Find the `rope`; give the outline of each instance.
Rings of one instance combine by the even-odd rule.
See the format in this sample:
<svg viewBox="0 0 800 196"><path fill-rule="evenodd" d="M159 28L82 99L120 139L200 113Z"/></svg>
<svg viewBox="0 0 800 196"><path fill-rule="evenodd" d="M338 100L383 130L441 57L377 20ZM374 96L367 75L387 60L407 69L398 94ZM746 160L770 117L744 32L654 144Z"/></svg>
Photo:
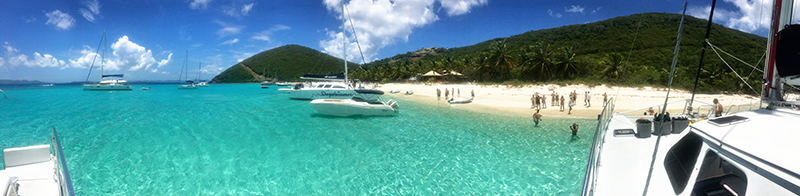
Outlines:
<svg viewBox="0 0 800 196"><path fill-rule="evenodd" d="M712 45L706 40L707 43L712 46L711 48L725 64L726 66L730 68L733 73L740 79L757 95L759 94L758 91L754 90L754 88L747 83L747 81L742 78L727 62L727 60L726 62L717 51L716 49L717 48Z"/></svg>
<svg viewBox="0 0 800 196"><path fill-rule="evenodd" d="M352 20L352 19L350 16L349 11L345 5L345 9L349 20L350 20L351 28L353 32L354 37L360 52L362 60L362 64L366 64L366 62L364 58L363 52L360 46L360 44L358 40L356 30L355 32L354 26ZM359 67L364 68L359 65Z"/></svg>
<svg viewBox="0 0 800 196"><path fill-rule="evenodd" d="M637 25L637 28L632 41L628 56L626 57L625 64L628 64L629 62L630 57L632 53L635 43L637 37L641 26L647 5L648 1L646 0L644 4L643 10L641 16L640 14L640 19Z"/></svg>
<svg viewBox="0 0 800 196"><path fill-rule="evenodd" d="M48 139L39 143L31 145L30 146L43 144L52 140L53 139L55 138L52 137ZM18 147L13 147L0 145L0 148L16 148Z"/></svg>
<svg viewBox="0 0 800 196"><path fill-rule="evenodd" d="M705 40L715 51L716 53L716 50L720 50L721 51L725 54L733 58L746 65L750 66L750 67L759 71L763 73L763 70L760 69L751 65L740 59L734 56L719 48L709 42L707 41L709 40ZM722 60L722 57L717 53L718 57L719 55Z"/></svg>

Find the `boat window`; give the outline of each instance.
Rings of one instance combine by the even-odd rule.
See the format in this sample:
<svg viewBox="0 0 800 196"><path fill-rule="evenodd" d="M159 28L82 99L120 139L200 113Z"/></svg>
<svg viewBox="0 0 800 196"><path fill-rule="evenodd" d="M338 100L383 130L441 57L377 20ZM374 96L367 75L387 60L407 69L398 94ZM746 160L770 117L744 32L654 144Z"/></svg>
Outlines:
<svg viewBox="0 0 800 196"><path fill-rule="evenodd" d="M734 166L724 159L721 159L718 154L711 150L708 150L702 164L693 190L692 195L745 195L746 191L747 181L746 175L739 169Z"/></svg>
<svg viewBox="0 0 800 196"><path fill-rule="evenodd" d="M344 86L336 85L335 85L331 88L344 89L345 87Z"/></svg>
<svg viewBox="0 0 800 196"><path fill-rule="evenodd" d="M669 179L676 194L680 194L685 188L689 180L690 176L701 150L703 140L699 136L692 132L690 132L676 143L667 153L664 162L664 166L668 175Z"/></svg>
<svg viewBox="0 0 800 196"><path fill-rule="evenodd" d="M332 86L329 84L325 85L323 85L325 86L321 88L329 88Z"/></svg>
<svg viewBox="0 0 800 196"><path fill-rule="evenodd" d="M318 84L316 88L321 88L325 85L323 84L319 84L319 86Z"/></svg>

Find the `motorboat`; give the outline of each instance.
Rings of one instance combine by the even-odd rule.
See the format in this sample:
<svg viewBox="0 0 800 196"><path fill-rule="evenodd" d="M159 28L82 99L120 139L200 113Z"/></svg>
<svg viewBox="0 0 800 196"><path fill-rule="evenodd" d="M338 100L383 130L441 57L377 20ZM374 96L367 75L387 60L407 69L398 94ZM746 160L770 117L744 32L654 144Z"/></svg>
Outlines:
<svg viewBox="0 0 800 196"><path fill-rule="evenodd" d="M261 85L260 85L262 89L269 88L268 84L269 85L267 82L262 82Z"/></svg>
<svg viewBox="0 0 800 196"><path fill-rule="evenodd" d="M408 90L410 91L406 91L405 94L406 95L411 95L415 92L412 90Z"/></svg>
<svg viewBox="0 0 800 196"><path fill-rule="evenodd" d="M473 97L469 97L467 98L457 98L459 99L452 98L449 100L447 101L451 104L456 104L471 103L473 99Z"/></svg>
<svg viewBox="0 0 800 196"><path fill-rule="evenodd" d="M151 87L142 87L142 90L151 90Z"/></svg>
<svg viewBox="0 0 800 196"><path fill-rule="evenodd" d="M35 145L23 147L7 148L3 150L4 167L0 172L0 195L16 196L19 195L50 195L61 196L74 195L74 191L69 173L57 133L53 127L52 132L52 137L48 140L50 144Z"/></svg>
<svg viewBox="0 0 800 196"><path fill-rule="evenodd" d="M705 103L693 108L698 101L691 99L684 100L683 108L677 116L685 118L670 118L665 110L675 102L656 105L664 108L659 116L638 116L629 114L639 114L640 110L614 112L614 98L612 97L601 113L588 160L581 195L787 195L800 195L800 157L794 155L800 150L796 140L800 135L796 129L800 116L799 101L786 102L780 94L782 87L798 75L785 75L787 71L773 72L783 66L789 66L798 71L795 63L782 62L781 59L798 60L800 56L798 43L800 36L800 26L783 24L778 16L770 30L769 48L777 43L778 47L768 51L765 67L765 83L760 96L762 102L749 105L729 106L726 113L714 112L719 106ZM775 10L780 17L793 7L779 0L774 4L784 8ZM795 40L794 44L790 44L786 40ZM779 46L791 46L788 50ZM673 59L673 73L676 67Z"/></svg>
<svg viewBox="0 0 800 196"><path fill-rule="evenodd" d="M391 90L390 93L394 93L392 94L397 93L401 92L402 91L398 89L394 89L396 90Z"/></svg>
<svg viewBox="0 0 800 196"><path fill-rule="evenodd" d="M198 87L209 87L208 83L206 82L200 82L196 84Z"/></svg>
<svg viewBox="0 0 800 196"><path fill-rule="evenodd" d="M340 116L344 117L349 116L384 116L398 114L398 104L395 100L383 101L379 96L385 93L379 90L354 90L358 93L350 99L316 99L311 101L311 105L321 114L335 116Z"/></svg>
<svg viewBox="0 0 800 196"><path fill-rule="evenodd" d="M124 74L114 74L104 75L104 65L105 61L104 58L105 54L106 34L105 29L103 35L101 39L101 43L103 46L103 52L101 56L101 81L98 83L89 83L88 79L91 74L91 71L93 67L93 63L90 68L89 75L87 75L87 79L83 86L83 91L123 91L132 90L131 86L123 79Z"/></svg>

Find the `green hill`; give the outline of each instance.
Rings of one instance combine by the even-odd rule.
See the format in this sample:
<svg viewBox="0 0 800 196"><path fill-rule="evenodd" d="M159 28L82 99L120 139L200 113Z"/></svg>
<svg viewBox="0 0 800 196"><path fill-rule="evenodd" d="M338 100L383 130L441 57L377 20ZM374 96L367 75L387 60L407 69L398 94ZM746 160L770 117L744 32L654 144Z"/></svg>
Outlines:
<svg viewBox="0 0 800 196"><path fill-rule="evenodd" d="M287 45L265 51L248 58L224 71L212 79L212 83L239 83L260 82L265 76L267 80L286 81L296 81L304 74L332 74L344 72L343 61L339 58L334 57L307 47L296 45ZM359 66L348 61L350 71ZM266 69L266 74L263 73Z"/></svg>
<svg viewBox="0 0 800 196"><path fill-rule="evenodd" d="M489 40L469 46L448 49L432 47L364 64L362 69L350 66L350 77L368 81L401 81L410 77L433 70L440 72L450 70L463 73L467 81L519 84L544 82L562 84L576 83L589 84L605 84L635 86L666 86L679 26L681 14L647 13L614 18L602 21L527 32L522 34ZM255 82L261 80L260 75L263 69L267 68L267 76L272 78L276 70L281 80L295 80L303 74L320 74L339 73L343 71L340 59L303 46L287 45L257 54L234 66L214 78L213 82ZM686 16L673 88L690 90L693 86L698 67L707 20ZM763 57L766 45L766 38L713 24L709 41L729 53L759 68L763 67ZM700 74L699 92L734 92L753 93L719 57L709 47ZM733 68L752 85L758 84L763 74L719 52ZM457 80L454 75L439 79ZM641 27L637 29L641 20Z"/></svg>
<svg viewBox="0 0 800 196"><path fill-rule="evenodd" d="M639 85L666 86L681 15L661 13L646 13L614 18L602 21L527 32L522 34L485 41L474 45L449 49L430 55L419 55L417 51L365 64L366 71L352 73L355 77L364 80L396 80L433 70L455 70L467 76L469 81L493 82L530 83L540 82ZM694 83L707 20L686 16L676 72L673 86L682 89L691 89ZM761 68L767 40L762 37L714 24L709 39L711 43L747 62ZM709 47L701 73L699 90L705 92L735 92L745 88L742 92L752 93L719 58ZM743 64L726 57L727 62L752 85L757 84L762 74ZM642 23L637 35L637 26L641 18ZM498 59L508 59L497 65ZM613 63L614 58L622 61Z"/></svg>

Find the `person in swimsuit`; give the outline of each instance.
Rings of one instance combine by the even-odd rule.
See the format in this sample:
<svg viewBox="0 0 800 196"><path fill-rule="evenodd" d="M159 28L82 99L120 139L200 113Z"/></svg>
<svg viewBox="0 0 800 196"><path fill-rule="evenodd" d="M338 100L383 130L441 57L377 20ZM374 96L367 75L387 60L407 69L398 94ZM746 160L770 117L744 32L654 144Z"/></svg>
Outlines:
<svg viewBox="0 0 800 196"><path fill-rule="evenodd" d="M718 99L715 98L713 101L713 102L715 105L715 117L720 117L722 114L723 110L723 106L719 103Z"/></svg>
<svg viewBox="0 0 800 196"><path fill-rule="evenodd" d="M577 133L579 126L577 123L574 123L569 126L572 132L572 136L576 136L577 134Z"/></svg>
<svg viewBox="0 0 800 196"><path fill-rule="evenodd" d="M537 110L536 113L535 113L532 115L534 123L535 123L535 126L538 126L538 124L542 119L541 120L542 115L539 112L539 110Z"/></svg>

